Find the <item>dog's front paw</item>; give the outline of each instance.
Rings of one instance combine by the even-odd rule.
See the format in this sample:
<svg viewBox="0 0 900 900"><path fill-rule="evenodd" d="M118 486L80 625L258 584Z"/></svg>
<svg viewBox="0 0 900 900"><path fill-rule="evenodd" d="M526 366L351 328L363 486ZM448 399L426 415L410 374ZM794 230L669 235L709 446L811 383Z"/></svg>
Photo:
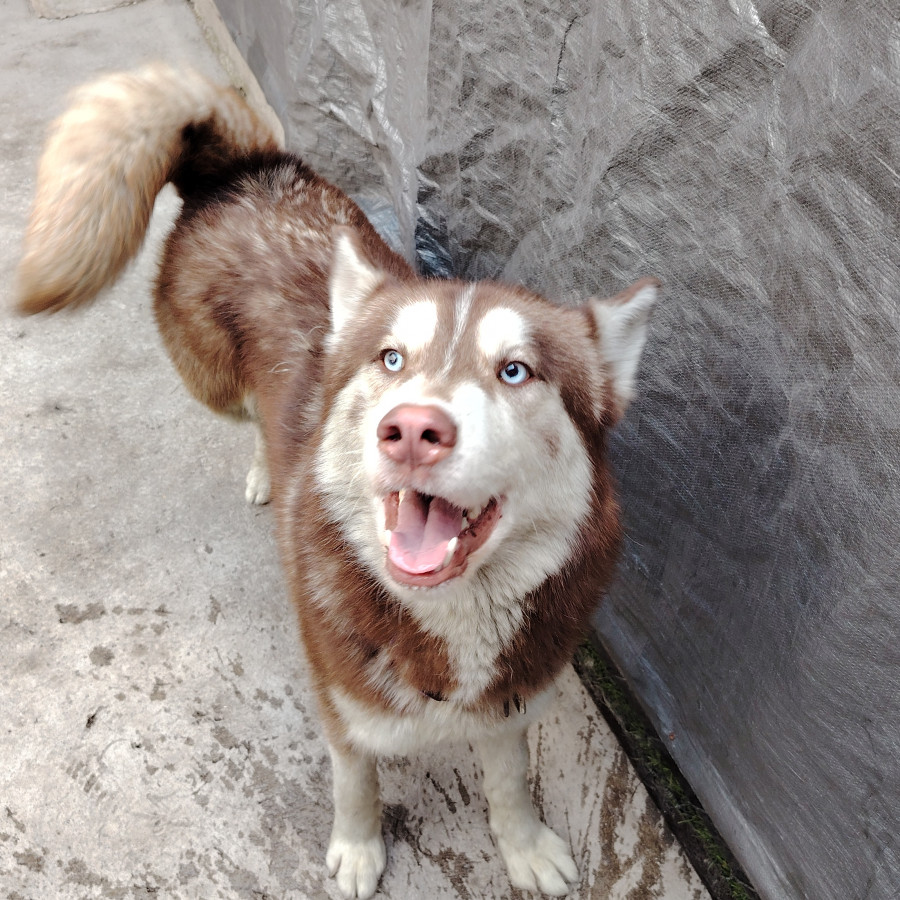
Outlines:
<svg viewBox="0 0 900 900"><path fill-rule="evenodd" d="M578 880L578 871L565 841L541 823L537 823L539 827L529 838L521 843L502 838L498 840L499 848L507 867L510 880L514 887L524 890L537 891L554 896L562 896L569 892L569 884Z"/></svg>
<svg viewBox="0 0 900 900"><path fill-rule="evenodd" d="M333 836L326 855L326 862L329 874L336 879L339 888L344 897L364 900L373 896L386 863L386 852L383 837L379 835L365 840L354 841Z"/></svg>
<svg viewBox="0 0 900 900"><path fill-rule="evenodd" d="M247 502L251 504L263 505L269 502L271 494L271 484L267 464L255 460L247 474L245 496Z"/></svg>

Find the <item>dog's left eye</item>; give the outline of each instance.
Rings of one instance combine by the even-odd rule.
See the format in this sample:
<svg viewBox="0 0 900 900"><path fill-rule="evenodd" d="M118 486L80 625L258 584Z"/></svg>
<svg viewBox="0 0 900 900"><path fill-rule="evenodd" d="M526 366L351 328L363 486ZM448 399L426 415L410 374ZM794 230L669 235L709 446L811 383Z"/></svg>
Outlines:
<svg viewBox="0 0 900 900"><path fill-rule="evenodd" d="M524 383L532 377L532 373L528 366L519 361L513 361L504 364L499 371L499 378L507 384L516 385Z"/></svg>
<svg viewBox="0 0 900 900"><path fill-rule="evenodd" d="M387 349L382 352L381 357L382 362L386 369L391 372L398 372L404 367L404 358L396 349Z"/></svg>

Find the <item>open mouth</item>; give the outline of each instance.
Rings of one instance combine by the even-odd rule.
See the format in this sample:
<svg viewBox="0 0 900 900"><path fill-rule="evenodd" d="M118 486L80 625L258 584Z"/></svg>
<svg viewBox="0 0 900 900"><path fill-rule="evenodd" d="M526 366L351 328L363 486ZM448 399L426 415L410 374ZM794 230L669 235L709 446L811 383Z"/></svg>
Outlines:
<svg viewBox="0 0 900 900"><path fill-rule="evenodd" d="M408 489L388 494L384 500L385 524L384 542L387 550L386 564L389 574L399 583L415 587L435 586L460 575L466 570L469 556L487 541L501 515L501 503L494 497L481 508L461 508L444 499Z"/></svg>

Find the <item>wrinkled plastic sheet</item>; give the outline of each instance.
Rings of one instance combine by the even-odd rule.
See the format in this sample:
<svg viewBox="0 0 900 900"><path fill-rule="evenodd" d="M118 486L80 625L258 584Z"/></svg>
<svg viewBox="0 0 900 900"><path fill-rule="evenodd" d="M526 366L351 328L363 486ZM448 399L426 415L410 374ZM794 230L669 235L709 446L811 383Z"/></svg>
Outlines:
<svg viewBox="0 0 900 900"><path fill-rule="evenodd" d="M432 271L520 280L562 302L616 291L645 273L663 278L666 298L652 325L641 376L641 394L612 442L629 535L620 576L595 625L670 745L671 750L764 898L895 900L900 893L900 585L900 362L898 253L900 188L900 22L895 2L559 2L333 0L220 0L221 10L287 128L290 144L324 174L367 199L400 247Z"/></svg>

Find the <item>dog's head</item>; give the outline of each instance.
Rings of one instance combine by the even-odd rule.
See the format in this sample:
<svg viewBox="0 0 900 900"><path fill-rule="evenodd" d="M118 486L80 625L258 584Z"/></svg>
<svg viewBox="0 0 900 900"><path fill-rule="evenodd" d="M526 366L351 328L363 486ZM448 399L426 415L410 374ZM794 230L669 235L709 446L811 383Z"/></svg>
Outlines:
<svg viewBox="0 0 900 900"><path fill-rule="evenodd" d="M330 288L332 330L326 343L325 422L317 479L326 507L363 563L395 597L425 591L439 598L476 578L489 579L492 589L518 598L564 566L590 507L602 461L603 431L620 417L629 401L658 283L646 279L612 300L591 300L581 308L561 308L521 288L488 282L469 284L452 281L398 281L373 267L363 256L351 231L337 230Z"/></svg>

